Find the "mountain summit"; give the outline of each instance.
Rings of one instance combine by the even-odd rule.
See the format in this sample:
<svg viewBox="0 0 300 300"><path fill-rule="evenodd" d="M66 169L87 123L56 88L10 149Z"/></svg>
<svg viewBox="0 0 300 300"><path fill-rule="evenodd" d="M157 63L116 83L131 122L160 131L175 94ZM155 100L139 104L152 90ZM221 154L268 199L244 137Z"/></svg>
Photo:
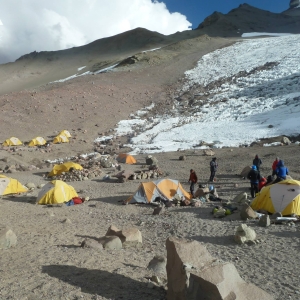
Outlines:
<svg viewBox="0 0 300 300"><path fill-rule="evenodd" d="M290 3L290 8L282 13L284 13L284 14L292 16L296 16L300 17L300 0L291 0Z"/></svg>
<svg viewBox="0 0 300 300"><path fill-rule="evenodd" d="M251 32L287 33L300 33L300 8L298 8L299 0L293 0L290 4L290 9L280 14L267 11L256 8L247 4L242 4L237 8L232 10L227 14L223 14L219 12L215 12L209 16L200 24L196 30L201 30L202 32L211 36L234 37L240 36L244 33Z"/></svg>

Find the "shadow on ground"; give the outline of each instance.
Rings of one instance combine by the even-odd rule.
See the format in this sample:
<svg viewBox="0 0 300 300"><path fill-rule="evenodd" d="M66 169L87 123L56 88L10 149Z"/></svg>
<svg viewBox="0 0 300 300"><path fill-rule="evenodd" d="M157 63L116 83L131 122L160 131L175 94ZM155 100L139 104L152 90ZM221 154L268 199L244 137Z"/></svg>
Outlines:
<svg viewBox="0 0 300 300"><path fill-rule="evenodd" d="M119 274L101 270L93 269L79 268L75 266L61 265L42 266L42 273L45 273L52 277L56 278L69 284L80 288L83 293L85 293L102 296L107 299L121 299L125 300L140 299L164 299L165 295L165 291L161 289L148 289L147 284Z"/></svg>
<svg viewBox="0 0 300 300"><path fill-rule="evenodd" d="M226 246L227 245L232 245L236 244L232 236L227 236L221 235L223 236L191 236L190 239L205 243L210 243L210 244Z"/></svg>

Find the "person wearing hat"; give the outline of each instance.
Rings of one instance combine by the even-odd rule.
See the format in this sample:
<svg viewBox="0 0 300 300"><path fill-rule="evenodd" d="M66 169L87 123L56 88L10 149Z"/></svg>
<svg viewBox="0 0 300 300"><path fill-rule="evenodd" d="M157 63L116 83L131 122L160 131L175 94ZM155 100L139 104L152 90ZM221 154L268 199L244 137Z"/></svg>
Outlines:
<svg viewBox="0 0 300 300"><path fill-rule="evenodd" d="M252 198L254 198L257 192L258 194L259 190L259 182L261 178L261 176L257 169L256 165L252 165L252 168L250 172L249 172L247 177L250 181L251 190L251 194Z"/></svg>
<svg viewBox="0 0 300 300"><path fill-rule="evenodd" d="M196 174L194 170L192 168L190 171L190 175L188 183L189 181L190 185L190 192L193 198L194 198L194 189L196 182L197 184L198 179Z"/></svg>
<svg viewBox="0 0 300 300"><path fill-rule="evenodd" d="M214 180L215 175L217 170L218 165L216 160L218 159L215 157L213 157L210 163L210 170L211 174L210 175L209 182L213 182Z"/></svg>

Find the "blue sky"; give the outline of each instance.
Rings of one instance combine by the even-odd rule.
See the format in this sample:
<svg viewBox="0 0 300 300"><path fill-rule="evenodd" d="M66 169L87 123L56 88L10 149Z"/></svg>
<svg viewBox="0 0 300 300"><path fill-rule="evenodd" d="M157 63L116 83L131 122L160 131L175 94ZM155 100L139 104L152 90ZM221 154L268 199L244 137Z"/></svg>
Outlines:
<svg viewBox="0 0 300 300"><path fill-rule="evenodd" d="M164 2L167 6L170 12L179 12L185 15L192 24L192 28L196 28L204 19L215 11L224 13L228 13L232 9L237 8L241 4L246 3L255 7L273 12L281 12L289 8L289 0L246 0L242 1L238 0L160 0L157 2Z"/></svg>

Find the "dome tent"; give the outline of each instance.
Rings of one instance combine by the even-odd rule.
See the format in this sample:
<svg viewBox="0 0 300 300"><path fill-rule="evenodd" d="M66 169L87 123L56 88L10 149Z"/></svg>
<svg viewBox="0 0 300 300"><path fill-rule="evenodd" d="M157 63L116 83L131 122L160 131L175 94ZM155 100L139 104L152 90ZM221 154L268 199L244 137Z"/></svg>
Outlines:
<svg viewBox="0 0 300 300"><path fill-rule="evenodd" d="M19 139L15 137L12 137L6 140L5 141L3 144L3 146L18 146L23 144Z"/></svg>
<svg viewBox="0 0 300 300"><path fill-rule="evenodd" d="M188 199L191 199L191 195L185 191L178 180L168 179L160 179L155 181L143 183L142 182L138 189L132 196L127 199L126 203L150 203L154 201L156 197L163 197L170 200L174 197L175 194L180 194L178 195L183 196Z"/></svg>
<svg viewBox="0 0 300 300"><path fill-rule="evenodd" d="M66 162L66 163L54 165L53 169L52 170L48 175L48 177L50 177L62 174L64 172L70 172L68 171L72 168L77 170L81 170L84 168L81 165L73 162Z"/></svg>
<svg viewBox="0 0 300 300"><path fill-rule="evenodd" d="M78 196L78 195L73 187L60 180L53 180L45 185L43 187L38 194L36 203L41 204L54 204L65 203L69 201L73 198Z"/></svg>
<svg viewBox="0 0 300 300"><path fill-rule="evenodd" d="M120 153L117 158L116 160L121 163L131 164L135 164L137 162L135 158L132 156L128 154L126 154Z"/></svg>
<svg viewBox="0 0 300 300"><path fill-rule="evenodd" d="M46 140L42 137L36 137L30 141L28 145L28 146L33 147L33 146L44 145L46 144Z"/></svg>
<svg viewBox="0 0 300 300"><path fill-rule="evenodd" d="M285 216L293 214L300 215L300 181L294 180L285 180L278 183L268 186L264 187L254 200L252 201L251 206L254 210L262 209L267 211L272 214L278 212Z"/></svg>
<svg viewBox="0 0 300 300"><path fill-rule="evenodd" d="M15 194L19 193L28 192L28 189L21 184L18 180L9 177L3 176L5 175L0 175L0 195Z"/></svg>

